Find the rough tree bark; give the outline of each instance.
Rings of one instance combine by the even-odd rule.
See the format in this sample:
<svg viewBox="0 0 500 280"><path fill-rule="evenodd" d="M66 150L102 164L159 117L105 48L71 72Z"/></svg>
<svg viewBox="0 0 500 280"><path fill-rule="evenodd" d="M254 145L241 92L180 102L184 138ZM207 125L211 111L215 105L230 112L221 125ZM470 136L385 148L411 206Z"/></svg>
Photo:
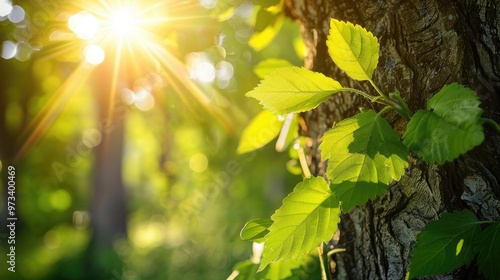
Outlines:
<svg viewBox="0 0 500 280"><path fill-rule="evenodd" d="M500 122L500 54L500 1L434 0L358 0L286 0L289 16L300 22L303 35L309 50L305 66L339 80L343 86L361 87L375 94L367 83L352 82L336 67L329 57L325 43L329 30L330 17L359 24L377 36L381 45L379 64L373 79L386 94L398 89L413 111L424 107L426 101L444 85L457 82L476 90L481 100L484 116ZM425 164L414 159L410 159L410 167L400 182L391 184L387 194L351 211L343 216L339 226L340 236L337 246L347 248L346 252L335 257L336 268L334 274L337 279L404 279L417 235L429 221L438 219L443 212L466 208L471 209L480 219L500 220L500 136L489 127L485 127L486 139L484 143L452 163L441 166ZM324 175L325 165L318 152L321 135L335 123L357 113L360 106L371 107L362 98L346 93L334 97L316 109L302 115L306 125L301 128L301 133L310 139L308 161L314 175ZM433 278L436 279L478 279L477 270L473 267ZM402 133L405 123L403 119L394 114L388 118L398 131Z"/></svg>

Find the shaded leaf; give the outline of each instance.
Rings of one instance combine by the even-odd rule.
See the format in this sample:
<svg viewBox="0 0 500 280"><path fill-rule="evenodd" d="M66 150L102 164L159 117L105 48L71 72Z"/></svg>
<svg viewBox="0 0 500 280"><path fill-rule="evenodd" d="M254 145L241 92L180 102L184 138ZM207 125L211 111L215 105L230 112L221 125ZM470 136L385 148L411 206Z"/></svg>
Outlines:
<svg viewBox="0 0 500 280"><path fill-rule="evenodd" d="M294 112L301 112L313 109L328 98L333 94L342 91L341 85L336 81L321 74L303 68L295 67L280 68L274 71L268 76L254 89L246 94L246 96L252 97L258 100L267 109L277 115L282 115Z"/></svg>
<svg viewBox="0 0 500 280"><path fill-rule="evenodd" d="M500 222L497 222L487 227L478 237L479 242L477 245L476 249L478 253L477 261L479 270L486 278L491 279L497 279L500 274L499 258L500 256Z"/></svg>
<svg viewBox="0 0 500 280"><path fill-rule="evenodd" d="M267 235L269 231L268 228L272 225L273 221L270 219L257 219L247 222L241 231L240 236L242 240L255 240L256 242L260 242L257 240L261 239Z"/></svg>
<svg viewBox="0 0 500 280"><path fill-rule="evenodd" d="M357 80L370 80L378 63L380 46L376 37L361 26L347 22L339 21L335 19L331 19L330 24L330 30L327 41L328 51L332 59L338 67L346 73L350 78Z"/></svg>
<svg viewBox="0 0 500 280"><path fill-rule="evenodd" d="M397 134L387 122L387 121L373 111L369 110L340 122L333 128L325 133L319 147L323 159L328 160L327 175L331 179L332 188L342 205L342 211L349 212L354 206L366 203L368 200L384 194L389 183L393 180L399 180L408 165L408 150L399 139Z"/></svg>
<svg viewBox="0 0 500 280"><path fill-rule="evenodd" d="M339 214L338 201L331 191L325 179L321 177L311 177L305 179L294 188L293 192L286 197L283 201L283 205L275 212L271 218L274 222L269 228L269 232L266 236L262 261L259 270L263 269L269 264L275 261L297 259L308 253L315 248L319 246L321 242L329 240L333 234L337 229L337 225L340 219Z"/></svg>
<svg viewBox="0 0 500 280"><path fill-rule="evenodd" d="M249 152L260 148L264 146L270 142L280 134L282 123L277 116L266 110L264 110L251 120L250 124L245 128L242 134L239 145L238 144L237 152L241 154Z"/></svg>
<svg viewBox="0 0 500 280"><path fill-rule="evenodd" d="M409 271L409 278L445 273L450 272L464 265L469 265L475 255L475 251L473 247L474 240L481 231L478 221L474 214L468 210L463 210L450 213L444 213L440 220L430 222L417 236L417 240L412 255ZM457 246L461 243L462 248L457 256Z"/></svg>
<svg viewBox="0 0 500 280"><path fill-rule="evenodd" d="M404 134L404 142L408 148L416 153L425 161L431 163L445 164L446 160L450 162L483 142L484 138L481 116L483 111L479 106L480 103L474 91L461 85L455 83L444 87L433 97L427 102L427 110L420 110L414 114L410 121Z"/></svg>

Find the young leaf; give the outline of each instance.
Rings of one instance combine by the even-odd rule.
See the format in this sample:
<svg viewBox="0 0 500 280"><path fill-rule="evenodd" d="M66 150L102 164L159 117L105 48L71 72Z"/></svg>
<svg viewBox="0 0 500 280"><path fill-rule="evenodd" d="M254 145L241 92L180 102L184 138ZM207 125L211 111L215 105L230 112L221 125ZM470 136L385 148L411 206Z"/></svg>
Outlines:
<svg viewBox="0 0 500 280"><path fill-rule="evenodd" d="M246 94L246 96L252 97L260 101L264 108L268 109L276 115L282 115L294 112L301 112L313 109L328 98L333 94L342 91L341 85L336 81L321 74L303 68L295 67L287 67L277 69L268 76L254 89Z"/></svg>
<svg viewBox="0 0 500 280"><path fill-rule="evenodd" d="M368 200L384 194L389 183L393 180L399 180L408 165L408 150L399 139L397 134L387 122L387 121L373 111L369 110L340 122L333 128L325 133L319 148L323 159L328 159L327 176L331 179L332 189L342 203L342 211L349 212L354 206L364 204Z"/></svg>
<svg viewBox="0 0 500 280"><path fill-rule="evenodd" d="M240 236L242 240L254 240L257 242L268 234L269 230L268 229L273 223L274 222L270 219L257 219L247 222L241 231Z"/></svg>
<svg viewBox="0 0 500 280"><path fill-rule="evenodd" d="M498 263L498 259L500 255L500 222L496 222L485 229L478 238L479 242L476 248L478 252L477 262L480 272L489 279L496 279L500 274L500 267Z"/></svg>
<svg viewBox="0 0 500 280"><path fill-rule="evenodd" d="M378 63L380 46L376 37L361 26L347 22L339 21L335 19L331 19L330 24L330 30L327 42L328 51L332 59L338 67L346 73L351 78L359 81L366 80L371 80L374 71Z"/></svg>
<svg viewBox="0 0 500 280"><path fill-rule="evenodd" d="M451 213L444 213L440 220L430 222L417 236L417 240L412 255L409 271L409 278L445 273L450 272L464 265L469 265L475 256L475 252L473 248L473 241L477 236L481 230L478 220L473 213L467 210L464 210ZM461 243L461 250L457 250L457 246Z"/></svg>
<svg viewBox="0 0 500 280"><path fill-rule="evenodd" d="M408 148L416 153L426 162L433 163L443 164L447 161L451 162L459 156L464 153L483 142L484 138L481 116L483 111L479 106L480 103L474 91L456 83L444 87L433 97L427 102L427 110L420 110L414 114L410 121L404 134L404 142Z"/></svg>
<svg viewBox="0 0 500 280"><path fill-rule="evenodd" d="M328 183L321 177L311 177L306 179L295 187L292 193L287 196L283 201L283 205L273 214L271 218L274 222L269 228L269 233L266 235L263 256L259 271L264 269L268 264L280 260L286 260L297 259L319 246L322 241L327 241L337 229L337 225L340 219L340 212L337 199L330 190Z"/></svg>
<svg viewBox="0 0 500 280"><path fill-rule="evenodd" d="M277 116L266 110L264 110L254 117L250 123L244 130L238 146L237 151L240 154L246 153L260 148L264 146L270 142L280 134L282 123Z"/></svg>

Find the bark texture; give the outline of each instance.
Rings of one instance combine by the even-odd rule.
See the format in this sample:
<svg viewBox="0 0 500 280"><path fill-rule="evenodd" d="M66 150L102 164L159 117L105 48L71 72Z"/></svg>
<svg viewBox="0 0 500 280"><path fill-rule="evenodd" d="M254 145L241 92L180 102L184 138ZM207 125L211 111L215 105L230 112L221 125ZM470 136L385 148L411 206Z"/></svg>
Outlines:
<svg viewBox="0 0 500 280"><path fill-rule="evenodd" d="M370 0L351 1L347 0L286 0L289 15L301 23L303 35L309 50L306 67L332 77L345 86L362 88L374 94L368 83L353 82L334 65L327 52L326 41L329 30L330 17L359 24L377 36L381 47L379 63L372 80L386 93L398 90L413 111L424 108L426 102L444 85L457 82L474 89L480 97L485 117L500 121L500 8L499 1L431 0L374 1ZM348 252L335 256L336 268L334 274L337 279L404 279L417 235L429 221L438 219L442 213L465 208L472 210L480 219L500 220L500 137L489 127L485 127L486 141L472 151L456 160L443 166L429 165L411 158L410 166L405 175L398 183L390 184L387 194L351 211L343 216L339 226L340 238L336 246L346 248ZM338 121L357 113L360 106L368 108L372 106L359 97L351 94L343 94L333 97L315 110L302 115L304 122L301 133L309 137L309 164L313 174L323 176L326 164L321 160L318 148L322 134ZM450 274L433 277L433 279L475 279L479 277L475 267L461 269ZM406 121L394 114L389 116L390 121L401 134Z"/></svg>

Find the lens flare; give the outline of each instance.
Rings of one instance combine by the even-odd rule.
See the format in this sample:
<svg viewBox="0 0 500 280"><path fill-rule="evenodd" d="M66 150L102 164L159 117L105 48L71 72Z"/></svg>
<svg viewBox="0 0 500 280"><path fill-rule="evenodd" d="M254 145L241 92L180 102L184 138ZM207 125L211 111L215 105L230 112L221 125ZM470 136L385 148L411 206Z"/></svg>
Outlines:
<svg viewBox="0 0 500 280"><path fill-rule="evenodd" d="M25 142L16 155L15 162L21 159L40 139L62 109L84 85L89 85L89 78L95 69L104 74L94 84L108 83L102 96L109 99L109 104L114 104L116 98L126 99L127 104L134 104L137 109L145 111L154 107L156 102L164 100L149 89L139 90L134 89L132 93L123 94L123 89L130 85L136 78L148 76L153 73L160 74L162 79L176 93L189 109L192 105L188 99L195 100L218 122L230 133L236 132L235 119L245 119L244 114L214 89L206 85L221 80L227 83L227 77L232 76L232 70L224 65L215 65L210 61L201 62L197 65L186 66L181 59L170 51L177 46L177 42L172 39L192 28L193 22L202 22L209 17L197 14L196 9L203 9L198 1L108 0L96 1L82 1L78 4L69 4L67 13L63 13L61 18L66 29L56 29L50 36L60 38L52 45L41 50L40 57L58 59L65 57L79 57L67 54L80 49L81 62L55 92L53 97L26 128L22 135ZM5 43L0 56L10 58L15 50L19 51L21 46ZM8 0L0 0L0 10L1 14L13 13L10 9ZM189 98L182 96L187 93L191 94Z"/></svg>

